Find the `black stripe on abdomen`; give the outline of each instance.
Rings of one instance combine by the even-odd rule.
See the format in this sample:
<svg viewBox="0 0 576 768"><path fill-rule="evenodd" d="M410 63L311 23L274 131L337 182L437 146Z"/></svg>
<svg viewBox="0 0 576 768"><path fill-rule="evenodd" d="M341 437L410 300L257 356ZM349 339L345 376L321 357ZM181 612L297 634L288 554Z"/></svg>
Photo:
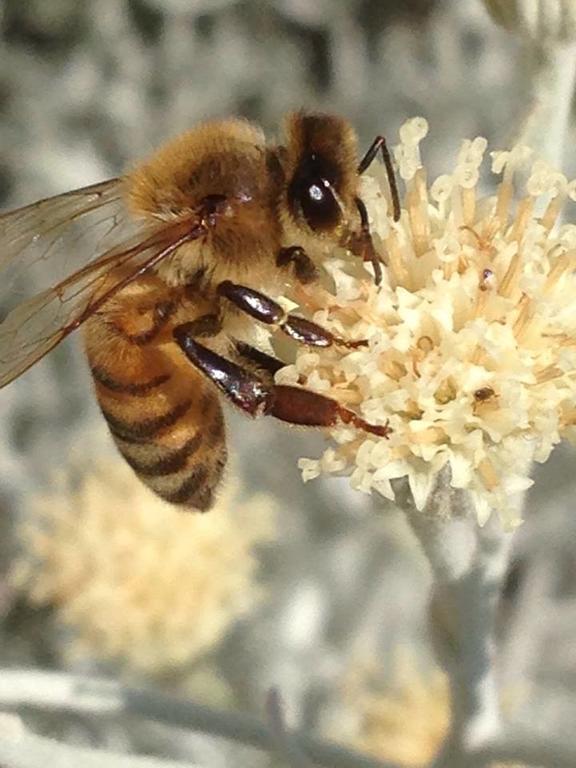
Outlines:
<svg viewBox="0 0 576 768"><path fill-rule="evenodd" d="M111 376L107 371L100 367L96 366L91 368L92 375L98 384L113 392L130 395L138 397L147 395L153 390L164 384L171 378L169 374L160 375L146 382L121 382Z"/></svg>
<svg viewBox="0 0 576 768"><path fill-rule="evenodd" d="M200 509L207 508L209 501L206 497L204 507L201 503L206 496L206 492L211 489L204 488L208 479L208 473L205 466L201 465L194 468L188 477L174 490L158 491L166 501L175 504L184 504L187 502L193 502ZM211 502L211 491L209 495Z"/></svg>
<svg viewBox="0 0 576 768"><path fill-rule="evenodd" d="M177 405L171 410L160 416L139 421L127 421L114 416L102 408L102 412L113 435L128 443L139 443L146 442L157 435L162 431L176 424L186 413L192 404L192 400L185 400Z"/></svg>
<svg viewBox="0 0 576 768"><path fill-rule="evenodd" d="M184 468L189 458L196 453L202 442L201 434L196 433L192 438L188 440L178 449L174 450L170 450L161 446L152 444L151 449L156 453L160 452L160 457L153 461L147 461L130 456L128 448L123 449L121 445L118 445L124 458L131 468L139 474L146 477L165 476L176 473Z"/></svg>

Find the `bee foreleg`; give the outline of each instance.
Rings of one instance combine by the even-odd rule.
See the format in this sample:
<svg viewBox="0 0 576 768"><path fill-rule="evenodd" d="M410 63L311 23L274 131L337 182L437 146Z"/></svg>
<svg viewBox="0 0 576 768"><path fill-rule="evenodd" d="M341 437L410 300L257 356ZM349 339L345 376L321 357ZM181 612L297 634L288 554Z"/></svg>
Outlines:
<svg viewBox="0 0 576 768"><path fill-rule="evenodd" d="M313 321L285 312L280 304L261 293L253 289L224 280L218 287L218 293L230 301L252 317L266 324L275 326L297 342L310 346L328 347L334 344L348 348L355 348L368 345L365 340L349 341L336 336Z"/></svg>
<svg viewBox="0 0 576 768"><path fill-rule="evenodd" d="M361 228L360 235L353 238L349 245L350 249L354 252L358 252L364 261L370 261L374 270L374 280L376 285L380 285L382 278L382 269L379 257L374 247L370 230L368 214L364 203L361 198L356 197L355 202L360 216L361 224Z"/></svg>
<svg viewBox="0 0 576 768"><path fill-rule="evenodd" d="M399 221L401 212L398 188L395 174L390 153L388 149L385 137L380 135L376 137L360 162L358 168L358 175L364 173L374 160L379 150L380 150L385 167L389 185L392 202L394 221Z"/></svg>
<svg viewBox="0 0 576 768"><path fill-rule="evenodd" d="M276 261L276 265L281 268L293 264L294 274L300 283L304 284L308 284L315 281L318 277L318 271L312 260L301 246L282 247L277 255Z"/></svg>
<svg viewBox="0 0 576 768"><path fill-rule="evenodd" d="M289 423L305 426L326 427L334 426L340 421L376 435L387 438L391 431L388 425L372 425L333 399L312 391L297 387L264 382L258 375L230 361L195 341L190 331L188 323L175 328L173 332L177 342L189 361L215 384L231 402L252 416L269 415Z"/></svg>

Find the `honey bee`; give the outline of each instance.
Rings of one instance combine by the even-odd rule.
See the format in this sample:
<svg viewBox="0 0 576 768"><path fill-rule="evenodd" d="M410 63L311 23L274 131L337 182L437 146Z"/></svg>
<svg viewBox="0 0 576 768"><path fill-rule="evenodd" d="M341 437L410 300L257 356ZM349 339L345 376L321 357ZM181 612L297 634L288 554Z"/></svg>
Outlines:
<svg viewBox="0 0 576 768"><path fill-rule="evenodd" d="M49 287L11 308L0 324L0 388L14 380L77 328L83 326L85 349L99 405L120 453L144 483L166 501L203 511L210 508L226 461L225 427L217 390L250 416L267 414L291 423L325 428L340 421L387 438L389 427L368 424L358 415L328 397L297 387L274 384L274 374L284 363L243 340L247 323L255 320L306 345L358 347L366 342L341 339L306 318L286 313L275 299L290 285L314 282L323 260L335 245L345 246L373 264L376 282L380 280L381 266L372 243L365 205L359 195L359 177L380 152L387 168L394 218L399 216L398 194L384 137L377 137L359 162L356 136L349 122L333 115L299 112L287 116L282 144L269 145L259 127L239 118L202 124L170 142L124 176L50 198L0 216L0 305L15 298L36 270ZM71 253L79 260L76 271L65 268Z"/></svg>

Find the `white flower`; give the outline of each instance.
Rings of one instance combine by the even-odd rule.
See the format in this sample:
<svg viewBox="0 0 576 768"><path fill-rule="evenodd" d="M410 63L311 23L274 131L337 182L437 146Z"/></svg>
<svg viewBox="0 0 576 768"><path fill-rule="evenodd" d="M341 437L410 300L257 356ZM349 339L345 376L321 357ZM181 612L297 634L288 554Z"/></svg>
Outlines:
<svg viewBox="0 0 576 768"><path fill-rule="evenodd" d="M402 142L395 152L406 185L400 222L380 216L386 182L381 169L364 181L363 195L370 212L373 237L387 265L383 284L378 288L359 261L345 252L335 253L327 268L334 280L335 290L309 289L307 304L317 322L353 339L368 339L368 346L350 351L339 347L298 353L295 364L279 373L278 380L302 383L357 409L367 421L377 424L389 423L393 431L388 440L341 425L330 431L335 445L319 460L301 459L305 480L323 473L348 473L355 488L368 492L374 489L393 499L392 479L407 477L418 508L423 507L441 469L450 468L452 487L469 490L481 523L496 508L508 527L518 524L513 496L532 484L528 474L532 459L543 463L561 438L576 436L576 225L558 225L565 201L574 196L574 184L539 160L525 146L492 155L493 170L503 175L494 195L482 196L477 184L486 146L484 138L463 142L454 171L429 184L420 160L419 142L426 133L425 120L408 121L401 132ZM528 177L522 188L514 189L520 169Z"/></svg>

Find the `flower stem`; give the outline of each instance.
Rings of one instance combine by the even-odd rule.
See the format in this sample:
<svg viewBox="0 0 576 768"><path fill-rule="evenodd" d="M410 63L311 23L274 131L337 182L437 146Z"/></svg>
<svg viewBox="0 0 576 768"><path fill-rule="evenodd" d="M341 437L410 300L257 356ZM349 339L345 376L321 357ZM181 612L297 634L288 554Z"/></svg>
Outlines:
<svg viewBox="0 0 576 768"><path fill-rule="evenodd" d="M33 733L27 729L17 716L3 713L0 717L0 758L3 768L37 768L41 766L49 765L53 768L70 768L70 766L82 766L82 768L203 768L199 764L168 759L112 753L106 750L64 743Z"/></svg>
<svg viewBox="0 0 576 768"><path fill-rule="evenodd" d="M450 732L433 768L462 765L462 757L470 758L480 745L497 736L501 730L501 722L495 663L495 613L503 579L507 569L511 534L503 531L498 520L492 520L483 528L479 527L469 497L464 491L450 488L448 474L441 476L424 509L418 512L406 485L396 496L431 566L433 584L430 610L437 653L449 676L453 714Z"/></svg>
<svg viewBox="0 0 576 768"><path fill-rule="evenodd" d="M125 687L116 681L48 671L24 669L0 669L0 706L2 710L22 708L31 708L46 711L65 711L97 717L138 717L177 728L184 728L269 752L277 748L277 739L271 737L269 725L249 714L215 710L183 699L164 695L156 691ZM328 743L301 732L285 731L282 736L285 746L288 739L294 740L290 750L305 755L315 765L330 768L397 768L392 763L377 760L336 744ZM74 764L70 760L66 765Z"/></svg>

